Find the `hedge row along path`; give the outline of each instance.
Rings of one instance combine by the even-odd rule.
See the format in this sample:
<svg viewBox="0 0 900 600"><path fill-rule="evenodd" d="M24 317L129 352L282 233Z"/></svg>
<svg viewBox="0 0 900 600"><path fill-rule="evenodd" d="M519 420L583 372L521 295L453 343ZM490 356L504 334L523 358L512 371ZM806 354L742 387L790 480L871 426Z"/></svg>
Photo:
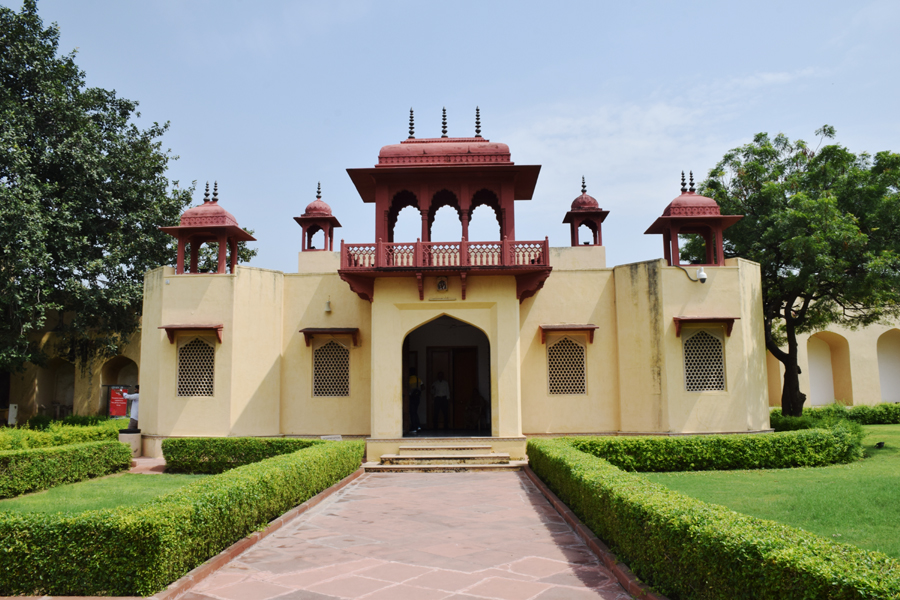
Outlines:
<svg viewBox="0 0 900 600"><path fill-rule="evenodd" d="M420 474L366 474L300 518L255 545L193 588L181 600L268 600L275 597L329 600L355 598L370 600L477 600L491 599L580 600L584 599L631 600L610 571L593 555L523 472L502 473Z"/></svg>

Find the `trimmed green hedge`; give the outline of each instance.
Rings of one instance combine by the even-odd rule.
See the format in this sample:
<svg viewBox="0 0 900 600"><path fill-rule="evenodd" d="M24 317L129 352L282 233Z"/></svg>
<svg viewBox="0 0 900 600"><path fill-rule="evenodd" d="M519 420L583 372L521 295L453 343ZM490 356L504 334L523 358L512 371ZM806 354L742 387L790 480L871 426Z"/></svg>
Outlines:
<svg viewBox="0 0 900 600"><path fill-rule="evenodd" d="M206 478L140 506L82 513L76 516L37 514L0 513L0 595L70 595L149 596L276 517L339 481L359 468L364 451L364 441L320 443L295 453L282 455Z"/></svg>
<svg viewBox="0 0 900 600"><path fill-rule="evenodd" d="M754 518L674 492L637 474L625 472L606 461L576 449L567 438L547 439L529 439L527 452L532 470L644 581L674 600L791 599L818 599L841 600L872 598L900 598L900 562L882 554L842 544L775 522Z"/></svg>
<svg viewBox="0 0 900 600"><path fill-rule="evenodd" d="M166 463L166 472L173 472L216 474L238 467L280 455L295 452L313 445L324 443L322 440L290 438L262 438L243 437L239 438L169 438L163 441L162 448Z"/></svg>
<svg viewBox="0 0 900 600"><path fill-rule="evenodd" d="M772 409L770 413L770 425L777 431L785 431L821 427L821 422L831 422L843 419L863 425L894 424L900 424L900 404L883 403L875 405L858 405L849 408L838 404L834 404L826 406L804 408L802 417L787 417L783 416L780 408Z"/></svg>
<svg viewBox="0 0 900 600"><path fill-rule="evenodd" d="M0 452L0 498L8 498L35 491L43 490L59 485L110 474L130 467L132 456L130 446L116 441L101 441L55 447Z"/></svg>
<svg viewBox="0 0 900 600"><path fill-rule="evenodd" d="M863 457L861 438L845 424L839 422L831 429L815 429L781 433L733 435L618 437L576 437L568 438L570 444L582 451L604 459L623 470L649 472L786 468L820 466L857 460Z"/></svg>
<svg viewBox="0 0 900 600"><path fill-rule="evenodd" d="M20 428L0 428L0 451L13 450L19 450L67 445L108 440L118 440L118 431L106 426L73 426L53 425L45 431Z"/></svg>

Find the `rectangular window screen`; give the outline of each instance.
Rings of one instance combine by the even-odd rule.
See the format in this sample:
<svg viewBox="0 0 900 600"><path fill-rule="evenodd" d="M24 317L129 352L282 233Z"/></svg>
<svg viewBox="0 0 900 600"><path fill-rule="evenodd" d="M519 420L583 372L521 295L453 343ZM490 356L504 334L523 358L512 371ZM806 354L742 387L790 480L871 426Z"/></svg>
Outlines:
<svg viewBox="0 0 900 600"><path fill-rule="evenodd" d="M704 330L692 332L684 331L683 336L685 386L687 391L725 391L725 378L723 344L718 337Z"/></svg>
<svg viewBox="0 0 900 600"><path fill-rule="evenodd" d="M349 349L333 340L315 349L313 353L313 396L322 397L344 397L349 396Z"/></svg>
<svg viewBox="0 0 900 600"><path fill-rule="evenodd" d="M549 395L586 395L585 347L566 337L565 337L552 344L548 344L547 350L548 362Z"/></svg>
<svg viewBox="0 0 900 600"><path fill-rule="evenodd" d="M194 339L179 347L178 355L177 396L214 396L214 362L215 350L212 345L198 338Z"/></svg>

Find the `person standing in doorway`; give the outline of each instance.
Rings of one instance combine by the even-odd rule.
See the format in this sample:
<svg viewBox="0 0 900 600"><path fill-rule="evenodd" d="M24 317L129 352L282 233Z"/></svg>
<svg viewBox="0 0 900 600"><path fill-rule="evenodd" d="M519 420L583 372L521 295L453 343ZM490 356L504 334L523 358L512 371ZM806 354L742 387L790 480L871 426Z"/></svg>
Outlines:
<svg viewBox="0 0 900 600"><path fill-rule="evenodd" d="M444 378L444 374L442 371L437 374L437 380L432 383L431 390L434 401L434 424L437 429L439 418L443 425L443 429L450 429L449 410L450 389L449 384Z"/></svg>
<svg viewBox="0 0 900 600"><path fill-rule="evenodd" d="M419 409L421 394L423 383L417 375L417 369L411 366L409 370L408 387L408 391L410 426L410 432L417 432L421 430L419 415Z"/></svg>
<svg viewBox="0 0 900 600"><path fill-rule="evenodd" d="M135 385L134 388L135 392L132 394L123 394L123 396L127 401L131 401L129 428L130 429L138 429L139 407L139 385Z"/></svg>

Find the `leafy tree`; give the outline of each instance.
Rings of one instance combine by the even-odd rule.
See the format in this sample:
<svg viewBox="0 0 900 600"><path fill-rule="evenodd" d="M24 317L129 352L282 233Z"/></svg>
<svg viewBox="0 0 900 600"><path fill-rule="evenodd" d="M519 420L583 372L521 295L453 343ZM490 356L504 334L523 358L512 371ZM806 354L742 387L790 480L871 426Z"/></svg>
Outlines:
<svg viewBox="0 0 900 600"><path fill-rule="evenodd" d="M193 187L182 188L164 176L169 161L178 158L162 150L160 139L169 126L156 123L143 131L134 124L138 103L117 97L115 91L86 87L85 74L74 64L75 53L58 55L59 30L55 23L46 29L37 13L36 0L26 0L20 13L0 6L0 242L0 370L17 370L27 362L41 363L44 358L38 343L38 333L50 326L58 335L58 352L71 360L87 362L97 354L113 355L139 325L144 272L152 267L174 263L174 239L158 230L158 226L178 224L180 214L190 203Z"/></svg>
<svg viewBox="0 0 900 600"><path fill-rule="evenodd" d="M761 263L766 347L785 367L782 401L783 415L800 416L806 395L800 390L797 335L837 324L853 328L900 315L900 155L889 152L856 155L838 144L821 145L836 134L834 128L827 125L817 131L820 146L813 149L800 139L793 142L781 134L771 138L763 132L755 136L753 142L727 152L699 188L701 193L715 199L725 214L741 214L745 217L724 233L725 256L738 256ZM686 259L697 252L696 242L686 247Z"/></svg>

